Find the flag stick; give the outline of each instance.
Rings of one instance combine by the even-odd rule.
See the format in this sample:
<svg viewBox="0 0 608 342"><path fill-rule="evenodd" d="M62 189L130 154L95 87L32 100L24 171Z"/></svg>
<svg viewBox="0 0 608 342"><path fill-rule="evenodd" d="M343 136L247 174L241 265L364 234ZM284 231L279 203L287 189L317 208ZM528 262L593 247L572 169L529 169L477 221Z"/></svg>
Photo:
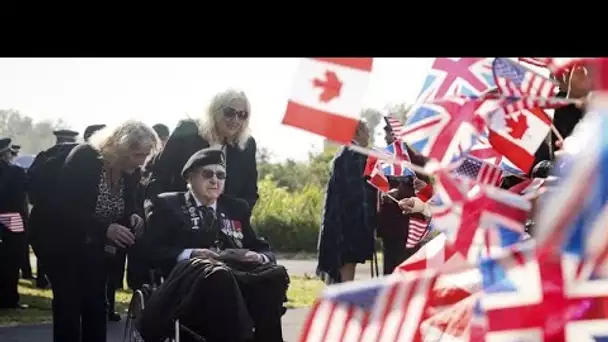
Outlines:
<svg viewBox="0 0 608 342"><path fill-rule="evenodd" d="M400 159L398 159L393 156L386 153L375 151L368 148L356 145L349 145L348 148L356 152L369 156L375 157L381 160L387 161L393 163L405 163L408 167L414 171L427 176L431 176L431 173L423 168L408 161Z"/></svg>

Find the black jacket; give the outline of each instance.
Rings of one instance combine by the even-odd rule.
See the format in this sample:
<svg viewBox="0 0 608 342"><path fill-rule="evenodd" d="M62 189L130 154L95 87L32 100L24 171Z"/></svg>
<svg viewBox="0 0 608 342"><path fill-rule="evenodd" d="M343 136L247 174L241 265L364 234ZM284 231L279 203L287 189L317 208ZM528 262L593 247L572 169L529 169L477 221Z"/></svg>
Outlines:
<svg viewBox="0 0 608 342"><path fill-rule="evenodd" d="M164 193L148 201L146 205L146 213L147 227L142 242L145 248L150 267L162 269L164 274L168 274L177 262L178 257L184 249L208 248L229 249L248 249L266 255L272 262L276 260L267 242L257 237L250 224L250 211L248 206L244 201L224 196L220 197L217 203L215 224L211 227L198 223L199 215L190 213L195 211L195 203L190 192L174 192L170 193ZM216 246L219 240L221 246Z"/></svg>
<svg viewBox="0 0 608 342"><path fill-rule="evenodd" d="M98 187L103 165L100 153L88 144L82 144L74 148L66 159L55 185L56 200L43 206L38 204L33 208L30 217L30 236L32 245L38 257L63 257L67 260L72 260L85 249L97 249L102 255L105 243L108 225L96 219L94 214L98 195ZM139 180L139 173L123 174L125 189L124 193L125 205L125 211L120 223L128 227L130 214L137 213L136 191Z"/></svg>
<svg viewBox="0 0 608 342"><path fill-rule="evenodd" d="M163 149L153 162L150 181L146 190L146 198L152 198L164 192L181 191L186 191L186 184L181 175L183 166L191 155L200 150L209 147L209 143L198 134L198 126L193 120L186 120L181 122L172 134ZM258 176L256 161L256 142L252 136L247 143L246 149L242 150L236 146L226 145L226 169L228 175L225 185L225 195L245 200L252 210L258 198L257 180Z"/></svg>

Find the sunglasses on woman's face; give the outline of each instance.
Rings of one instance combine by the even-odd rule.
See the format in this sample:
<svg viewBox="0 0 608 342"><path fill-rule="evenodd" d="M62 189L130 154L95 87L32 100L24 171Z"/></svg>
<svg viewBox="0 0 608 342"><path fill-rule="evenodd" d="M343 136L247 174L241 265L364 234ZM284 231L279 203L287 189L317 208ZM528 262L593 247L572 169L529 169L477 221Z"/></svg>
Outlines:
<svg viewBox="0 0 608 342"><path fill-rule="evenodd" d="M226 172L224 171L216 171L205 169L204 168L201 172L202 177L205 179L209 179L213 178L214 174L216 176L218 180L225 180L226 178Z"/></svg>
<svg viewBox="0 0 608 342"><path fill-rule="evenodd" d="M233 118L237 117L242 120L246 120L248 117L248 112L243 110L244 111L238 111L231 107L227 107L223 109L223 115L227 118Z"/></svg>

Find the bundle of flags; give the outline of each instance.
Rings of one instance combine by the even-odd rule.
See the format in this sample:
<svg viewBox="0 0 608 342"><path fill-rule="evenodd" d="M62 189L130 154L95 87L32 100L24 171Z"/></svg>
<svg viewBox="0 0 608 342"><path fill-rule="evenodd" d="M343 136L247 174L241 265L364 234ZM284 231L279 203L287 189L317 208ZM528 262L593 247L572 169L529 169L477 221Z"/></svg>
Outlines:
<svg viewBox="0 0 608 342"><path fill-rule="evenodd" d="M604 228L608 215L608 182L604 181L608 172L608 140L602 138L608 130L608 102L605 95L595 99L594 111L587 114L573 134L582 147L575 153L561 158L550 191L545 191L535 203L534 213L529 198L538 196L549 179L527 179L509 191L498 188L506 175L527 175L533 165L535 152L553 128L551 112L546 111L574 102L554 97L558 87L555 82L525 65L545 68L556 74L569 69L575 63L608 64L607 59L553 58L436 58L419 97L419 104L414 107L404 124L391 117L387 122L392 126L396 141L387 148L370 151L365 174L381 193L389 190L388 176L413 176L422 171L433 176L433 187L420 192L431 209L432 217L430 225L441 233L400 265L392 275L384 278L329 287L316 302L303 329L300 341L608 341L608 236ZM434 162L433 167L412 166L407 151L408 145ZM533 240L525 231L525 223L533 218L536 225ZM332 88L338 99L345 84ZM608 85L607 71L599 84ZM334 103L328 110L343 108ZM356 92L351 84L351 95ZM423 228L428 231L429 221Z"/></svg>

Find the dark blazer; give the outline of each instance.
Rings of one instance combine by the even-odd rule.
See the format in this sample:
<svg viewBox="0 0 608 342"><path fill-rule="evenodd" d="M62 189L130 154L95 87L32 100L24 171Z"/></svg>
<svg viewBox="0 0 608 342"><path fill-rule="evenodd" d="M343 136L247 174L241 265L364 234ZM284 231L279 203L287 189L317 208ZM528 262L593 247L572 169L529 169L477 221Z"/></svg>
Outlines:
<svg viewBox="0 0 608 342"><path fill-rule="evenodd" d="M191 155L200 150L209 147L209 143L198 134L198 126L193 120L184 120L179 124L154 162L151 178L146 190L146 198L152 198L164 192L186 191L186 184L181 175L182 168ZM246 149L242 150L237 146L226 145L226 169L228 176L225 185L225 195L245 200L252 210L258 200L256 153L257 148L255 140L252 136L247 143Z"/></svg>
<svg viewBox="0 0 608 342"><path fill-rule="evenodd" d="M582 118L584 114L584 111L572 104L566 106L555 109L553 123L564 139L570 136L576 125ZM555 96L564 98L567 96L567 92L560 92ZM552 137L553 147L557 138L553 132Z"/></svg>
<svg viewBox="0 0 608 342"><path fill-rule="evenodd" d="M268 243L257 237L250 224L250 210L248 206L243 200L235 199L221 195L217 203L215 226L211 227L193 222L190 212L195 210L191 192L172 192L162 194L148 201L146 205L146 215L147 225L146 232L142 241L147 255L148 263L151 267L162 269L164 274L168 274L177 263L177 259L184 249L216 248L215 242L219 239L222 245L220 249L248 249L266 255L270 261L276 261Z"/></svg>
<svg viewBox="0 0 608 342"><path fill-rule="evenodd" d="M94 216L98 193L98 187L103 165L101 154L88 144L81 144L73 149L66 159L56 183L56 201L44 207L34 206L30 219L31 226L38 225L37 229L41 234L37 238L42 246L41 250L46 256L74 258L74 252L79 253L87 249L99 250L102 255L106 240L107 224L99 221ZM123 173L125 188L124 192L125 202L125 212L123 218L118 222L128 227L130 214L137 213L136 190L139 179L139 172L131 174Z"/></svg>

